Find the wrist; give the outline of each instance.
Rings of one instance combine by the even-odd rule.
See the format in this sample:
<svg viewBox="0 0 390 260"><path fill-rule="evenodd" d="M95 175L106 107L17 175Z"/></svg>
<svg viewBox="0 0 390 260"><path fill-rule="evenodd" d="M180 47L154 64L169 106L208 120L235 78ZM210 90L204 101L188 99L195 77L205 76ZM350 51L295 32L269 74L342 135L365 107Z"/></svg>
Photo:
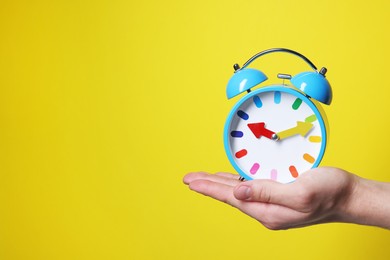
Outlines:
<svg viewBox="0 0 390 260"><path fill-rule="evenodd" d="M352 174L351 186L348 194L341 208L339 217L341 222L352 223L366 225L376 226L390 229L390 184L386 183L369 180L353 175Z"/></svg>

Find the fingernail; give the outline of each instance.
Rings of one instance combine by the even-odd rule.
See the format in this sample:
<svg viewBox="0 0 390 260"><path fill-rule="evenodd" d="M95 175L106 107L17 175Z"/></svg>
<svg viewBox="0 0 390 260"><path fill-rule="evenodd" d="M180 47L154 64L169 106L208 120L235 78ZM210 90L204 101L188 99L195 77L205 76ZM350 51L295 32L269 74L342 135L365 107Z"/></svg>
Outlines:
<svg viewBox="0 0 390 260"><path fill-rule="evenodd" d="M243 186L245 185L241 186L236 190L236 197L239 199L246 199L250 198L251 194L251 188L247 186Z"/></svg>

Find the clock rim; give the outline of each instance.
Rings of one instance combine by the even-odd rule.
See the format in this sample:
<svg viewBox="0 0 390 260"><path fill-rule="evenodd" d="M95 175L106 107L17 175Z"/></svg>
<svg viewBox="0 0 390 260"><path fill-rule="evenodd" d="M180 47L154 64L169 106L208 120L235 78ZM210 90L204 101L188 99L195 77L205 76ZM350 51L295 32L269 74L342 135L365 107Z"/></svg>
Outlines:
<svg viewBox="0 0 390 260"><path fill-rule="evenodd" d="M244 172L237 164L234 159L233 154L230 148L229 139L229 134L231 130L229 128L234 115L241 105L250 98L261 93L266 92L274 92L276 91L285 92L295 96L299 98L309 106L314 112L321 127L321 132L322 136L320 152L318 156L310 169L316 168L322 160L326 149L329 131L327 125L324 120L323 111L321 107L319 109L320 104L316 104L308 97L304 94L298 90L288 85L270 85L252 91L247 94L240 99L233 107L230 111L225 123L223 136L224 140L224 146L225 152L231 164L241 177L245 178L245 180L255 180L251 176Z"/></svg>

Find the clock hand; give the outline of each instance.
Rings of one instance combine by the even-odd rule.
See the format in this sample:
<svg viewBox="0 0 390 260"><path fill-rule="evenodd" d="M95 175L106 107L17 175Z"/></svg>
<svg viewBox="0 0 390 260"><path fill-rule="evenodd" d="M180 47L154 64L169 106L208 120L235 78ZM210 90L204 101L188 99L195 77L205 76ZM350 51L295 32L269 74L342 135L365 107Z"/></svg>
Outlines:
<svg viewBox="0 0 390 260"><path fill-rule="evenodd" d="M297 126L294 127L277 133L278 139L283 139L299 134L304 137L312 128L313 124L306 122L297 121Z"/></svg>
<svg viewBox="0 0 390 260"><path fill-rule="evenodd" d="M273 140L277 140L278 138L276 134L272 131L268 129L265 128L265 123L263 122L259 122L261 123L252 123L247 125L252 132L255 136L256 138L260 138L262 136Z"/></svg>

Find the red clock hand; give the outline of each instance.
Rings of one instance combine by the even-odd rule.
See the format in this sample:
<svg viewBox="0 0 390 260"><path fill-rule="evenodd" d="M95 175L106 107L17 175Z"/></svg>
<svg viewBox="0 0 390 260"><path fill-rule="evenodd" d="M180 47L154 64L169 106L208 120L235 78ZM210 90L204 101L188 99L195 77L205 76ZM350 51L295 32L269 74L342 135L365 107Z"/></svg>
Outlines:
<svg viewBox="0 0 390 260"><path fill-rule="evenodd" d="M261 123L252 123L247 125L252 132L255 136L256 138L260 138L262 136L273 140L277 140L278 138L276 134L272 131L268 129L265 128L265 123L263 122L259 122Z"/></svg>

